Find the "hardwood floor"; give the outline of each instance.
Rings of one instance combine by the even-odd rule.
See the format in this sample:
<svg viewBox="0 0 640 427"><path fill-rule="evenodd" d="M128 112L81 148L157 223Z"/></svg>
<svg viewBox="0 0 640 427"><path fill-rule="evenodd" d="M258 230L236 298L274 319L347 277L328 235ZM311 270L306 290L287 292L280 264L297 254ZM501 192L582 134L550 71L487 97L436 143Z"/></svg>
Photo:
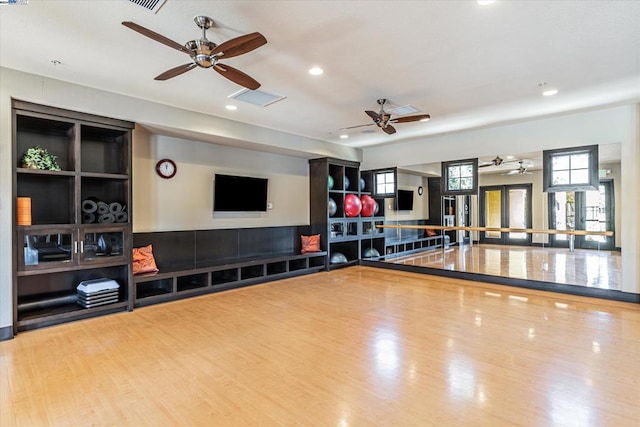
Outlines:
<svg viewBox="0 0 640 427"><path fill-rule="evenodd" d="M615 290L622 290L622 269L620 253L613 251L578 249L572 252L565 248L556 248L528 246L513 246L489 244L474 244L472 245L452 246L444 251L440 250L425 251L390 259L389 262L443 269L557 283Z"/></svg>
<svg viewBox="0 0 640 427"><path fill-rule="evenodd" d="M640 417L640 305L530 290L369 267L355 266L140 309L18 334L17 338L0 343L0 426L11 426L367 426L639 426Z"/></svg>

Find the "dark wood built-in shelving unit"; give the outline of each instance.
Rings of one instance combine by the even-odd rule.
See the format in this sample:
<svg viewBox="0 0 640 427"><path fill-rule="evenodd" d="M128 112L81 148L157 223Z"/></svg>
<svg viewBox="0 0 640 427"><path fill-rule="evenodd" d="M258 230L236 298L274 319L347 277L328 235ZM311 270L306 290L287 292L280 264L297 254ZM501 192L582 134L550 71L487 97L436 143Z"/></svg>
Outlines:
<svg viewBox="0 0 640 427"><path fill-rule="evenodd" d="M366 258L368 248L374 248L380 256L384 256L384 231L376 226L384 224L384 198L375 195L375 171L359 171L359 162L349 161L331 158L310 159L310 222L313 233L320 234L321 238L321 246L327 250L327 262L328 268L336 268L357 264L361 258ZM344 208L345 199L349 194L361 198L365 195L371 196L378 203L378 210L373 216L348 216ZM347 259L342 262L331 262L336 253L342 254ZM329 210L331 200L336 203L336 211L332 216ZM330 189L330 181L334 183Z"/></svg>
<svg viewBox="0 0 640 427"><path fill-rule="evenodd" d="M134 124L130 122L13 100L13 204L15 213L17 197L26 197L31 199L31 225L19 225L14 215L14 332L26 330L132 308L130 296L131 270L131 135ZM80 282L98 278L112 280L119 284L117 302L85 308L74 302L77 286ZM82 201L91 197L108 202L115 202L126 207L127 219L118 223L86 223L81 207ZM25 150L38 145L56 156L60 171L30 169L22 167L21 160Z"/></svg>

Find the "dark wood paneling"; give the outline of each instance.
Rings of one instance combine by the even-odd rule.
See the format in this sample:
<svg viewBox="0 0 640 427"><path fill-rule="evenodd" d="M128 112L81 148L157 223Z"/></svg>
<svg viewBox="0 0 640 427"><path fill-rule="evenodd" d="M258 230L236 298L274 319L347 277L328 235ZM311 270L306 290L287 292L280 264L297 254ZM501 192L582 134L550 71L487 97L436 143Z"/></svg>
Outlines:
<svg viewBox="0 0 640 427"><path fill-rule="evenodd" d="M300 253L301 247L299 236L311 234L311 226L292 226L204 230L134 233L133 242L135 248L152 244L156 263L160 269L173 270L177 268L198 268L237 262L254 258L264 258L279 254L289 254Z"/></svg>
<svg viewBox="0 0 640 427"><path fill-rule="evenodd" d="M238 229L215 229L213 230L201 230L195 231L195 262L198 267L217 264L222 264L236 261L239 256L239 236Z"/></svg>
<svg viewBox="0 0 640 427"><path fill-rule="evenodd" d="M194 231L171 231L167 232L133 233L133 247L140 247L152 244L154 257L159 268L191 267L195 267L195 236Z"/></svg>

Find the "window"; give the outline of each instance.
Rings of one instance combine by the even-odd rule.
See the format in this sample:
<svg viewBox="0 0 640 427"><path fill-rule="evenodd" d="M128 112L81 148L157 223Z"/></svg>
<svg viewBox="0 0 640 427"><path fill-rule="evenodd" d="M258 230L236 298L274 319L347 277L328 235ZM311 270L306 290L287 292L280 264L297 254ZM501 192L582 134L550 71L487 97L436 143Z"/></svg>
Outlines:
<svg viewBox="0 0 640 427"><path fill-rule="evenodd" d="M543 152L543 169L544 191L547 192L570 191L585 191L598 189L599 180L598 173L598 145L589 146L565 149L553 150L547 150Z"/></svg>
<svg viewBox="0 0 640 427"><path fill-rule="evenodd" d="M477 176L478 160L477 159L471 159L447 162L442 162L442 195L472 195L477 194Z"/></svg>
<svg viewBox="0 0 640 427"><path fill-rule="evenodd" d="M375 174L375 196L387 196L394 197L396 192L396 173L395 169L393 170L377 171Z"/></svg>

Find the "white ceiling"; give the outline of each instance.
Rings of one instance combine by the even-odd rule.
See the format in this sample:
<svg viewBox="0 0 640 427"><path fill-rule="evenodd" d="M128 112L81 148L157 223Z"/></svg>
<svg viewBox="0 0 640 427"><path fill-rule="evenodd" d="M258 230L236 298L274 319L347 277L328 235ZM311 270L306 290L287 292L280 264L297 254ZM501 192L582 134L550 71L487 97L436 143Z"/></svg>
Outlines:
<svg viewBox="0 0 640 427"><path fill-rule="evenodd" d="M319 140L356 147L381 144L599 107L640 101L640 1L499 1L485 8L472 1L241 1L167 0L157 14L127 0L29 0L27 5L0 5L0 65L6 67ZM197 68L165 82L152 79L165 70L190 62L190 57L122 26L121 21L132 21L181 44L202 35L192 18L207 14L217 25L206 33L209 40L218 43L258 30L269 42L254 51L221 62L241 70L262 83L260 90L287 97L264 108L236 101L238 111L227 111L228 97L242 88L210 70ZM351 129L347 140L339 139L340 128L372 123L363 110L378 110L377 98L386 98L395 106L412 105L433 118L429 122L396 124L397 134L390 136L373 126ZM541 97L540 81L560 91L555 97ZM326 72L315 78L306 71L316 64Z"/></svg>

